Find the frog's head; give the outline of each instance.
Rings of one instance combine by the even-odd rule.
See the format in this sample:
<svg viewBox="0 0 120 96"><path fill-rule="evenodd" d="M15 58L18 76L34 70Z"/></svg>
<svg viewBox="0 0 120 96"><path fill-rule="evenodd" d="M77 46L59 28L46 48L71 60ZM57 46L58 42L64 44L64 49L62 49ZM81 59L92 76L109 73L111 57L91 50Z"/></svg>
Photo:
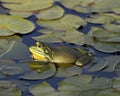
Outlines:
<svg viewBox="0 0 120 96"><path fill-rule="evenodd" d="M33 46L29 47L29 49L32 54L34 58L34 59L42 61L51 61L52 59L52 52L51 48L47 45L43 44L40 42L35 42L37 43Z"/></svg>

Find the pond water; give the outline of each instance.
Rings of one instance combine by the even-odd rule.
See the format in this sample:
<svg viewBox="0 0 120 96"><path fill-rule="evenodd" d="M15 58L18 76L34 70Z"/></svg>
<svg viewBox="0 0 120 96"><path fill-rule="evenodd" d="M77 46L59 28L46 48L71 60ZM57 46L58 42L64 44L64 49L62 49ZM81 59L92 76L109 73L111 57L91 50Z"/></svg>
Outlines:
<svg viewBox="0 0 120 96"><path fill-rule="evenodd" d="M99 76L103 78L104 77L108 79L113 79L113 78L118 76L119 71L120 71L118 63L120 62L119 60L120 56L119 51L120 47L118 46L117 52L111 51L113 49L110 49L111 52L104 52L105 51L107 50L107 48L103 49L100 47L96 45L98 47L92 46L90 44L90 49L92 49L94 51L96 59L97 57L99 62L98 65L102 65L100 66L89 66L89 64L82 67L81 68L79 71L83 70L83 75L86 74L92 76L96 77L95 78L99 77ZM37 84L44 82L45 82L49 83L52 87L56 89L60 86L59 83L65 79L66 77L65 78L62 72L63 78L61 75L60 78L58 73L58 77L53 75L46 79L36 80L28 79L24 79L27 78L33 78L31 77L26 77L26 76L22 78L21 77L24 73L20 73L18 74L17 74L5 77L6 78L1 78L0 80L6 80L11 82L15 84L20 91L22 91L22 96L33 96L30 92L29 88L34 85ZM46 28L45 27L39 26L37 22L35 21L37 20L36 16L31 16L26 19L32 22L34 22L35 28L33 32L26 34L17 34L20 35L22 37L23 43L29 47L35 44L36 41L33 39L32 38L32 37L44 35L38 31ZM81 17L81 18L85 19L93 15L100 13L94 12L90 14L87 13L77 12L71 9L67 8L59 2L56 2L55 5L58 5L64 9L64 15L66 14L70 14ZM103 24L87 22L87 24L79 26L76 30L85 34L88 34L90 31L92 27L103 28ZM54 43L46 42L53 47L55 46L62 45L73 47L72 46L78 45L75 40L75 42L74 44L69 41L64 41L66 42L60 42ZM5 13L9 11L8 10L2 7L1 8L2 4L0 7L0 14L7 14ZM113 64L114 66L109 65L110 62L115 63L117 64ZM27 65L22 67L24 69L24 68L29 71L30 70L25 68L25 67L30 65L25 64ZM81 74L76 73L73 74L77 76ZM112 60L112 57L108 57L110 56L115 56L117 57L113 57L114 60ZM79 72L74 70L79 68L74 68L76 69L72 69L73 71L77 72ZM111 71L112 69L115 70L117 70L117 72ZM120 43L119 39L117 43L115 44L120 44ZM120 22L120 16L119 14L116 16L119 16L119 20ZM19 60L15 60L17 61L18 64L19 62ZM118 21L118 25L120 25L120 24ZM102 60L103 59L107 60L106 61ZM16 67L15 65L15 68L18 68L18 66ZM28 56L31 57L31 54ZM25 71L26 70L22 71L28 73ZM72 77L73 76L68 76L68 77ZM108 69L105 67L109 67ZM119 38L120 36L120 35L118 36ZM97 37L98 36L94 37L97 38ZM104 38L104 37L105 36L101 37ZM101 50L103 50L103 52L102 52ZM7 60L6 57L5 60ZM88 75L87 79L89 77ZM78 79L77 77L76 81ZM63 84L65 82L64 80ZM73 20L74 22L74 17ZM98 37L99 38L100 34ZM98 49L96 48L99 47ZM31 90L33 91L32 88ZM39 95L34 95L37 96ZM77 96L79 95L74 95ZM83 95L86 96L88 95ZM34 14L36 14L35 12ZM110 14L112 14L111 12ZM104 31L103 29L102 31ZM111 44L110 46L112 46ZM2 59L4 59L3 57ZM102 59L100 59L101 57ZM26 59L25 61L27 61ZM93 67L93 69L91 68ZM5 72L7 72L6 70ZM48 96L47 94L46 96ZM50 96L52 96L51 94ZM56 96L58 96L57 94ZM64 94L63 96L65 96ZM97 96L96 94L95 96ZM118 96L117 94L116 96ZM46 25L47 27L47 24ZM76 25L77 27L77 24ZM99 30L98 31L99 33ZM28 59L29 61L29 58ZM31 58L30 59L31 61ZM111 62L110 60L111 59ZM115 69L116 68L118 69ZM3 71L4 73L4 70ZM120 86L120 83L119 84ZM43 86L44 88L44 85Z"/></svg>

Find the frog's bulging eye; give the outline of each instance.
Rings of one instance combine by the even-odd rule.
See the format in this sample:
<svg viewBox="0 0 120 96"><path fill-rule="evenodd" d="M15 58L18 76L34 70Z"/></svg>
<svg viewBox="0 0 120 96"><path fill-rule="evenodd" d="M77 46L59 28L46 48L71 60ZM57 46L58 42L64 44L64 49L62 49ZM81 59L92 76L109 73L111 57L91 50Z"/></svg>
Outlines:
<svg viewBox="0 0 120 96"><path fill-rule="evenodd" d="M41 47L41 44L38 42L36 42L36 46L39 47Z"/></svg>
<svg viewBox="0 0 120 96"><path fill-rule="evenodd" d="M45 54L49 54L49 50L45 49L44 52Z"/></svg>

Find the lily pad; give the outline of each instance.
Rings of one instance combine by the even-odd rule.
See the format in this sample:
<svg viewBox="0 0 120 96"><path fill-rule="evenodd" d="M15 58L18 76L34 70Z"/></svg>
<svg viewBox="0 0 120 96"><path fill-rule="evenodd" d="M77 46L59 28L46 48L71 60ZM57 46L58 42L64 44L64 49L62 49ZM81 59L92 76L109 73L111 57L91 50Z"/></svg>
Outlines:
<svg viewBox="0 0 120 96"><path fill-rule="evenodd" d="M70 29L71 28L76 29L80 27L81 26L85 26L86 25L86 21L78 16L70 14L67 14L62 17L62 18L54 20L44 20L38 19L37 23L39 23L37 24L43 27L50 28L50 29L59 30L66 31L66 29ZM74 21L73 19L74 17Z"/></svg>
<svg viewBox="0 0 120 96"><path fill-rule="evenodd" d="M97 92L96 92L94 96L119 96L120 94L119 92L114 91L114 89L110 88L111 89L107 89L101 90Z"/></svg>
<svg viewBox="0 0 120 96"><path fill-rule="evenodd" d="M45 20L50 20L59 18L63 16L64 14L64 9L62 7L55 5L56 6L52 6L51 8L40 11L37 15L37 18Z"/></svg>
<svg viewBox="0 0 120 96"><path fill-rule="evenodd" d="M66 31L60 38L64 41L68 43L73 43L79 45L83 44L84 40L84 33L78 31L73 29L68 29L70 30L66 30ZM76 40L76 38L77 38L77 39Z"/></svg>
<svg viewBox="0 0 120 96"><path fill-rule="evenodd" d="M20 17L14 16L4 15L0 15L0 36L6 36L11 35L17 33L25 34L33 31L34 27L35 27L33 23Z"/></svg>
<svg viewBox="0 0 120 96"><path fill-rule="evenodd" d="M80 67L76 66L71 66L73 67L63 68L59 67L55 76L58 77L68 77L76 75L80 75L82 73L82 69ZM63 64L63 66L64 66L64 65Z"/></svg>
<svg viewBox="0 0 120 96"><path fill-rule="evenodd" d="M0 95L3 96L21 96L23 94L20 92L21 91L17 89L15 85L8 81L0 80Z"/></svg>
<svg viewBox="0 0 120 96"><path fill-rule="evenodd" d="M120 60L120 56L115 56L117 55L113 56L115 55L111 56L104 57L104 59L108 62L107 66L108 67L103 70L105 72L114 72L117 65L120 61L119 58Z"/></svg>
<svg viewBox="0 0 120 96"><path fill-rule="evenodd" d="M101 60L101 58L97 58L97 63L92 66L88 69L88 72L94 72L103 70L106 66L107 66L108 62L102 58Z"/></svg>
<svg viewBox="0 0 120 96"><path fill-rule="evenodd" d="M99 24L103 24L112 22L116 19L111 16L108 16L104 14L96 14L98 15L94 14L96 15L90 15L90 17L86 18L87 21L91 23Z"/></svg>
<svg viewBox="0 0 120 96"><path fill-rule="evenodd" d="M11 10L23 11L21 10L26 11L30 11L44 9L50 7L54 4L54 0L49 0L45 1L41 0L33 0L35 1L31 0L25 0L27 1L21 0L8 0L10 1L6 0L2 0L0 1L4 3L2 5L6 8L13 9Z"/></svg>
<svg viewBox="0 0 120 96"><path fill-rule="evenodd" d="M21 38L19 36L16 35L12 36L0 37L0 56L10 48L10 45L11 47L16 40L20 40L21 42Z"/></svg>
<svg viewBox="0 0 120 96"><path fill-rule="evenodd" d="M103 27L108 30L119 33L120 35L120 23L119 25L115 24L104 24Z"/></svg>
<svg viewBox="0 0 120 96"><path fill-rule="evenodd" d="M114 42L116 43L108 42L104 42L96 40L94 40L94 45L95 49L96 49L102 52L111 53L119 51L120 47L120 43Z"/></svg>
<svg viewBox="0 0 120 96"><path fill-rule="evenodd" d="M30 57L30 53L28 48L25 44L20 41L16 41L12 42L12 43L6 51L0 55L0 58L11 59L18 60L22 60L30 58L28 59L32 58ZM21 50L21 51L20 52L20 50Z"/></svg>
<svg viewBox="0 0 120 96"><path fill-rule="evenodd" d="M26 18L34 14L32 13L34 12L28 11L19 11L13 10L9 10L9 14L16 16L18 16Z"/></svg>
<svg viewBox="0 0 120 96"><path fill-rule="evenodd" d="M120 91L120 77L117 77L113 79L112 82L112 86L115 90Z"/></svg>
<svg viewBox="0 0 120 96"><path fill-rule="evenodd" d="M42 63L42 67L40 64L39 67L35 70L26 72L24 75L20 76L21 79L32 80L45 79L51 77L56 73L56 69L55 65L50 63L50 64L43 65Z"/></svg>
<svg viewBox="0 0 120 96"><path fill-rule="evenodd" d="M31 89L29 89L32 95L37 96L41 96L39 95L46 96L54 96L52 95L57 96L59 95L56 95L55 89L50 86L47 82L44 82L39 84L34 85L31 87L29 88Z"/></svg>

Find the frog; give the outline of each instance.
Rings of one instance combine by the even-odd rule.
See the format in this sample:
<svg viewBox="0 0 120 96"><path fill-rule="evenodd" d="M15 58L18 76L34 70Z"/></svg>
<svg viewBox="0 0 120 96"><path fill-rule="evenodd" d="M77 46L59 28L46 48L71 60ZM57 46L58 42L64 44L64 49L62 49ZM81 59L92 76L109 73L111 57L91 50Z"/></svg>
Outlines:
<svg viewBox="0 0 120 96"><path fill-rule="evenodd" d="M83 66L85 64L90 63L88 62L93 61L94 55L88 48L81 47L77 47L65 46L66 45L62 46L52 47L50 45L42 43L43 42L36 42L36 44L32 46L29 47L29 49L31 53L33 56L34 60L40 61L53 63L58 64L69 64L67 63L72 64L74 64L79 66Z"/></svg>

